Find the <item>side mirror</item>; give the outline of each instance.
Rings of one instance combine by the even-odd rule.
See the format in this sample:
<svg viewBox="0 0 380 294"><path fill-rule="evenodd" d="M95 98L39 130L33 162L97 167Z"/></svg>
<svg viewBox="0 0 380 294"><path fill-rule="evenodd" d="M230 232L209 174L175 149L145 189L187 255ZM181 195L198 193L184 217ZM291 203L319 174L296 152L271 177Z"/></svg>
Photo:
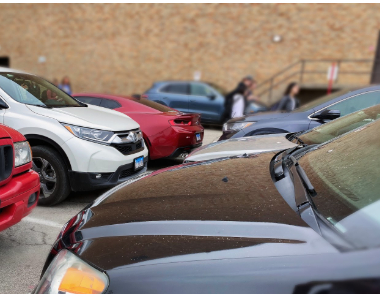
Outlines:
<svg viewBox="0 0 380 294"><path fill-rule="evenodd" d="M327 110L327 109L315 114L310 117L315 118L321 120L333 120L340 117L340 111L338 110Z"/></svg>
<svg viewBox="0 0 380 294"><path fill-rule="evenodd" d="M9 107L0 97L0 109L8 109Z"/></svg>
<svg viewBox="0 0 380 294"><path fill-rule="evenodd" d="M206 97L210 98L210 100L214 100L216 97L216 95L215 94L211 94Z"/></svg>

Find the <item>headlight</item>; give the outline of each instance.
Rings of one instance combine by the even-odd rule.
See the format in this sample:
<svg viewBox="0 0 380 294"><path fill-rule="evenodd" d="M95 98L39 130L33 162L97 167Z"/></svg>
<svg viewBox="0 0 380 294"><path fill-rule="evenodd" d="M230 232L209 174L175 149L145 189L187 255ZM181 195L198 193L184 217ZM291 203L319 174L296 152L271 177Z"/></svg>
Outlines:
<svg viewBox="0 0 380 294"><path fill-rule="evenodd" d="M17 167L25 164L30 162L32 159L31 151L30 146L28 142L24 141L25 142L20 142L14 143L15 157L15 167Z"/></svg>
<svg viewBox="0 0 380 294"><path fill-rule="evenodd" d="M67 250L62 250L53 260L43 276L36 289L35 294L81 294L85 293L94 294L99 294L104 292L107 288L109 283L107 275L92 267L74 255L74 254Z"/></svg>
<svg viewBox="0 0 380 294"><path fill-rule="evenodd" d="M223 126L223 132L230 132L234 131L236 132L241 130L255 123L253 122L248 122L246 123L225 123Z"/></svg>
<svg viewBox="0 0 380 294"><path fill-rule="evenodd" d="M113 132L87 128L66 124L62 124L63 126L75 136L82 139L99 142L108 143L111 138L114 134Z"/></svg>

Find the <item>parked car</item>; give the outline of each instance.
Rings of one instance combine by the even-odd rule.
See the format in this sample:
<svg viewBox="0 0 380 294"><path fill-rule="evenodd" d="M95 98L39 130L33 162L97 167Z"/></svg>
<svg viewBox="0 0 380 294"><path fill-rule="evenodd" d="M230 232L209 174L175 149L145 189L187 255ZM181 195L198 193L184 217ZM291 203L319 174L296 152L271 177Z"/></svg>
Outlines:
<svg viewBox="0 0 380 294"><path fill-rule="evenodd" d="M156 102L185 113L200 113L202 122L206 124L222 124L224 119L224 107L225 99L223 94L222 94L208 83L189 81L161 81L153 84L151 88L145 92L144 96L150 100ZM266 111L267 107L263 103L252 101L246 108L247 113Z"/></svg>
<svg viewBox="0 0 380 294"><path fill-rule="evenodd" d="M371 107L352 113L332 121L310 130L296 133L274 134L253 136L229 139L216 142L197 148L185 158L184 163L221 158L225 157L234 156L272 151L278 151L295 147L298 145L305 145L320 144L332 139L356 128L361 127L371 122L380 118L380 105L376 105Z"/></svg>
<svg viewBox="0 0 380 294"><path fill-rule="evenodd" d="M200 123L200 115L192 113L188 114L181 113L161 104L143 98L123 97L110 95L87 93L79 93L72 95L78 100L84 103L95 105L116 110L127 115L139 123L144 139L149 150L149 155L150 159L156 159L165 157L174 158L179 156L184 157L192 150L202 145L204 130Z"/></svg>
<svg viewBox="0 0 380 294"><path fill-rule="evenodd" d="M0 121L22 133L30 143L33 153L33 167L41 176L41 191L39 203L46 205L54 205L64 200L71 191L83 191L113 186L128 179L137 174L145 172L148 152L144 145L142 134L137 123L127 116L118 112L100 107L83 104L40 77L6 68L0 68Z"/></svg>
<svg viewBox="0 0 380 294"><path fill-rule="evenodd" d="M30 146L23 135L15 130L0 124L0 232L18 223L21 219L29 214L37 204L40 191L40 183L38 174L31 170L32 166L32 158Z"/></svg>
<svg viewBox="0 0 380 294"><path fill-rule="evenodd" d="M378 214L380 207L380 187L379 174L380 142L378 135L380 124L379 120L325 143L244 157L236 157L185 164L158 171L129 183L125 183L106 193L68 222L63 228L52 248L43 270L40 281L33 293L74 293L78 286L82 293L126 293L169 293L322 293L337 293L349 288L351 293L365 293L370 291L379 292L380 252L380 225Z"/></svg>
<svg viewBox="0 0 380 294"><path fill-rule="evenodd" d="M313 101L289 113L270 112L264 113L260 113L232 119L223 125L223 133L219 140L223 140L233 138L268 134L297 132L311 129L331 120L380 103L380 86L373 86L349 92L345 90L336 92Z"/></svg>

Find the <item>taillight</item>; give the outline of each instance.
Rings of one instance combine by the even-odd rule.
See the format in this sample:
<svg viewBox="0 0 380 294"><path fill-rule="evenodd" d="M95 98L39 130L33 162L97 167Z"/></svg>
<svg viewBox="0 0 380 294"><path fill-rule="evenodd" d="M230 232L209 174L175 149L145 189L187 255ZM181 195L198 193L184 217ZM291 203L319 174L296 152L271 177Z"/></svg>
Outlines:
<svg viewBox="0 0 380 294"><path fill-rule="evenodd" d="M143 94L139 97L144 98L148 98L148 95L144 94Z"/></svg>
<svg viewBox="0 0 380 294"><path fill-rule="evenodd" d="M175 119L173 120L169 120L169 123L173 126L186 126L184 125L191 126L192 124L192 122L187 120L181 119Z"/></svg>

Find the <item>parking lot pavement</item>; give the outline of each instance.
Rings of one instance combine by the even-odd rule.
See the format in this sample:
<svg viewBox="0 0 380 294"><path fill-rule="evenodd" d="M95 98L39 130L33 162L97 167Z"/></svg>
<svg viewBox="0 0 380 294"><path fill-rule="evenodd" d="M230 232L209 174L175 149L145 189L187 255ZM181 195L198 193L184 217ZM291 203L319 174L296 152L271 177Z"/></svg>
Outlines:
<svg viewBox="0 0 380 294"><path fill-rule="evenodd" d="M66 201L54 207L36 207L31 214L18 224L0 233L0 293L13 294L17 294L28 293L32 291L37 283L46 257L63 224L67 221L89 203L106 191L102 191L79 193L72 193ZM155 160L149 163L149 171L153 171L162 168L178 164L183 161L178 159L166 160ZM219 138L221 134L220 128L212 127L206 127L203 144L208 144Z"/></svg>

